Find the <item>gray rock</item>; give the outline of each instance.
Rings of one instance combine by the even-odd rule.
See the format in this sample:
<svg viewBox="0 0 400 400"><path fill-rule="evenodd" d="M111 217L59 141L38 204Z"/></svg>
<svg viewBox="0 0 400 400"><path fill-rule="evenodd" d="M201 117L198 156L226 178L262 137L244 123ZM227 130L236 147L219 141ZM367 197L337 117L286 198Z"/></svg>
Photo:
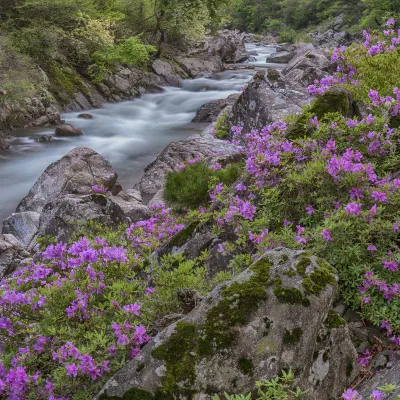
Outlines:
<svg viewBox="0 0 400 400"><path fill-rule="evenodd" d="M53 140L53 136L49 135L42 135L40 136L35 136L31 137L31 139L38 143L43 143L48 142L52 140Z"/></svg>
<svg viewBox="0 0 400 400"><path fill-rule="evenodd" d="M307 400L335 400L357 374L356 355L346 325L329 328L325 321L337 293L336 284L327 284L317 295L306 294L301 283L303 278L296 273L297 262L308 260L306 275L310 276L317 269L328 267L318 265L315 256L304 259L301 252L284 249L277 249L266 253L262 259L221 287L217 287L186 316L179 321L167 327L142 349L142 353L110 379L96 398L123 397L128 391L131 395L138 389L152 393L162 393L167 397L184 399L189 391L194 400L210 400L213 394L223 395L224 391L231 393L247 393L255 388L255 381L262 379L272 379L286 367L295 371L296 383L307 391ZM172 385L169 390L162 386L167 376ZM338 279L332 272L328 272L332 283ZM292 298L288 293L297 294Z"/></svg>
<svg viewBox="0 0 400 400"><path fill-rule="evenodd" d="M78 115L78 118L83 119L93 119L93 115L89 113L82 113Z"/></svg>
<svg viewBox="0 0 400 400"><path fill-rule="evenodd" d="M171 85L175 86L179 86L180 82L179 76L176 75L172 67L168 62L158 59L157 59L152 63L152 67L156 74L157 74L165 78L167 82Z"/></svg>
<svg viewBox="0 0 400 400"><path fill-rule="evenodd" d="M0 237L0 277L6 276L11 273L16 269L20 267L23 260L31 255L22 247L20 243L13 235L9 234L2 234Z"/></svg>
<svg viewBox="0 0 400 400"><path fill-rule="evenodd" d="M371 368L376 371L379 371L385 368L388 362L388 361L387 357L383 354L381 353L379 353L375 355L371 362Z"/></svg>
<svg viewBox="0 0 400 400"><path fill-rule="evenodd" d="M89 221L96 221L112 227L124 222L136 222L149 216L149 209L142 203L139 191L124 192L117 180L117 175L110 163L94 151L88 148L75 148L68 154L49 166L18 206L17 212L4 221L3 232L13 234L21 243L24 247L32 248L37 237L41 235L54 235L60 240L66 241L77 228L79 224ZM100 183L106 189L106 193L93 193L92 186Z"/></svg>
<svg viewBox="0 0 400 400"><path fill-rule="evenodd" d="M224 71L224 65L219 55L211 55L207 52L202 53L190 56L179 56L175 58L175 60L183 70L184 70L188 77L194 78L210 73Z"/></svg>
<svg viewBox="0 0 400 400"><path fill-rule="evenodd" d="M229 105L231 105L235 103L239 96L238 94L232 94L225 99L215 100L205 104L197 111L196 115L191 122L214 122L217 118L221 111Z"/></svg>
<svg viewBox="0 0 400 400"><path fill-rule="evenodd" d="M70 124L63 124L58 126L57 126L55 130L55 135L57 136L64 137L75 136L79 136L83 135L83 131L81 129L77 128Z"/></svg>
<svg viewBox="0 0 400 400"><path fill-rule="evenodd" d="M221 58L223 62L230 63L238 63L244 61L248 58L248 54L244 44L244 34L238 31L222 30L217 32L215 36L208 40L206 44L206 49L209 54L213 55L217 55Z"/></svg>
<svg viewBox="0 0 400 400"><path fill-rule="evenodd" d="M92 149L81 147L74 149L59 160L49 165L36 182L28 194L20 203L17 208L17 212L30 211L41 212L44 206L61 195L70 194L84 195L92 192L92 186L100 183L108 190L112 190L117 181L117 175L109 162Z"/></svg>
<svg viewBox="0 0 400 400"><path fill-rule="evenodd" d="M398 400L398 396L400 396L400 360L396 360L390 369L388 368L383 370L378 374L368 381L364 383L356 389L363 395L363 398L368 398L372 391L378 387L382 386L386 384L392 384L396 388L392 394L385 397L385 400Z"/></svg>
<svg viewBox="0 0 400 400"><path fill-rule="evenodd" d="M24 247L29 247L32 241L35 237L39 229L40 223L40 213L33 211L24 211L20 212L14 213L3 222L2 234L11 234L15 236L20 242Z"/></svg>
<svg viewBox="0 0 400 400"><path fill-rule="evenodd" d="M140 190L144 202L147 203L152 199L157 192L163 188L167 174L172 171L178 171L178 167L187 160L198 157L202 157L210 162L214 162L221 159L226 156L240 157L237 148L225 141L217 139L212 135L207 133L193 135L186 139L179 141L170 143L154 161L145 168L145 172L139 183L135 184L136 189Z"/></svg>
<svg viewBox="0 0 400 400"><path fill-rule="evenodd" d="M294 52L290 51L276 51L278 52L272 54L267 57L266 61L272 63L288 63L294 56Z"/></svg>
<svg viewBox="0 0 400 400"><path fill-rule="evenodd" d="M261 71L257 73L249 83L247 87L233 106L231 112L229 119L231 125L243 126L244 132L248 132L252 129L259 129L268 124L291 114L301 113L301 106L307 102L308 96L303 88L294 83L287 81L285 77L276 70L268 70L267 72Z"/></svg>

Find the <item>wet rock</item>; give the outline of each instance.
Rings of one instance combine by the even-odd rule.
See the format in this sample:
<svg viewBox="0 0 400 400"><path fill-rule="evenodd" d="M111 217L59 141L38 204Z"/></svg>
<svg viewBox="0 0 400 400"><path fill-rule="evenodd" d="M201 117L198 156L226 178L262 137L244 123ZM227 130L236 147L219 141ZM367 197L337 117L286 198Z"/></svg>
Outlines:
<svg viewBox="0 0 400 400"><path fill-rule="evenodd" d="M56 127L55 134L57 136L64 137L75 136L79 136L83 135L83 131L81 129L77 128L70 124L63 124Z"/></svg>
<svg viewBox="0 0 400 400"><path fill-rule="evenodd" d="M97 399L119 398L141 394L150 398L154 395L166 398L185 398L188 392L193 399L210 400L213 394L234 393L247 393L255 388L255 381L262 379L271 379L280 373L282 369L291 368L295 373L296 383L306 391L308 400L335 400L357 374L356 354L343 319L332 325L330 309L337 293L337 278L329 266L317 258L305 256L303 252L281 249L264 253L262 259L221 287L216 288L185 317L169 326L144 347L140 355L129 363L107 382ZM316 279L316 274L323 274L327 280Z"/></svg>
<svg viewBox="0 0 400 400"><path fill-rule="evenodd" d="M93 119L93 115L89 113L82 113L78 115L78 118L83 119Z"/></svg>
<svg viewBox="0 0 400 400"><path fill-rule="evenodd" d="M266 61L270 63L288 63L294 56L294 52L288 51L276 51L278 52L272 54L267 57Z"/></svg>
<svg viewBox="0 0 400 400"><path fill-rule="evenodd" d="M196 115L191 122L214 122L217 118L221 111L229 105L231 105L235 103L239 96L238 94L232 94L225 99L215 100L205 104L197 111Z"/></svg>
<svg viewBox="0 0 400 400"><path fill-rule="evenodd" d="M49 135L42 135L40 136L35 136L31 137L31 139L38 143L43 143L48 142L52 140L53 140L53 136Z"/></svg>
<svg viewBox="0 0 400 400"><path fill-rule="evenodd" d="M212 135L207 133L193 135L186 139L179 141L170 143L154 161L145 168L145 172L139 183L134 186L140 191L144 202L148 203L154 196L158 192L163 188L167 174L172 171L178 171L181 164L187 160L199 157L203 158L211 163L213 163L227 156L231 157L232 162L241 158L236 147L225 141L217 139Z"/></svg>
<svg viewBox="0 0 400 400"><path fill-rule="evenodd" d="M30 256L29 252L28 252L22 247L20 243L13 235L9 234L2 234L0 237L0 277L6 276L11 273L18 268L19 268L25 259Z"/></svg>
<svg viewBox="0 0 400 400"><path fill-rule="evenodd" d="M214 55L218 55L223 62L230 63L238 63L244 61L248 58L248 54L244 43L244 34L237 31L226 30L222 30L217 32L215 36L208 40L206 44L206 49L209 54Z"/></svg>
<svg viewBox="0 0 400 400"><path fill-rule="evenodd" d="M210 73L224 71L224 65L219 55L211 55L207 52L202 53L190 56L179 56L174 59L184 71L188 77L194 78Z"/></svg>

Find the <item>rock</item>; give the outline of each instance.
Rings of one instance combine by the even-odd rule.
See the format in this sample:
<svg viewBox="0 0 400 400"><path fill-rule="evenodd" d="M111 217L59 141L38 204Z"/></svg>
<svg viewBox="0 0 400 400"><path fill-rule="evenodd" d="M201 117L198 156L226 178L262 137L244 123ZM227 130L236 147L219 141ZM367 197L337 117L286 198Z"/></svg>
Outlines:
<svg viewBox="0 0 400 400"><path fill-rule="evenodd" d="M53 136L49 135L42 135L40 136L35 136L31 137L31 139L38 143L43 143L48 142L52 140L53 140Z"/></svg>
<svg viewBox="0 0 400 400"><path fill-rule="evenodd" d="M287 66L281 72L286 76L288 80L302 84L303 86L307 86L312 83L315 79L319 79L332 72L333 65L328 58L324 51L316 49L312 44L307 44L298 47L294 54L293 58L289 61Z"/></svg>
<svg viewBox="0 0 400 400"><path fill-rule="evenodd" d="M70 194L63 195L53 201L48 203L44 208L41 215L40 226L37 235L49 235L54 236L60 241L67 242L74 232L82 225L88 221L94 221L110 228L115 228L122 223L126 221L124 210L112 199L110 194L93 193L93 194L82 195Z"/></svg>
<svg viewBox="0 0 400 400"><path fill-rule="evenodd" d="M272 54L267 57L266 61L270 63L288 63L294 56L294 52L286 51L276 51L278 52Z"/></svg>
<svg viewBox="0 0 400 400"><path fill-rule="evenodd" d="M276 48L276 52L284 52L282 51L290 52L294 52L301 46L294 44L280 43L282 44L277 45Z"/></svg>
<svg viewBox="0 0 400 400"><path fill-rule="evenodd" d="M244 394L254 389L256 380L273 378L283 370L290 368L295 372L296 384L307 391L307 400L335 400L357 375L356 352L350 340L349 333L344 321L329 312L337 292L337 277L326 263L314 257L308 257L304 253L280 248L266 253L263 257L246 270L221 287L217 287L186 316L165 329L143 348L140 355L126 364L117 374L108 381L96 399L124 398L141 396L146 398L187 398L187 393L194 400L210 400L215 393L223 397L223 392ZM307 293L303 285L315 293ZM322 281L316 274L325 277Z"/></svg>
<svg viewBox="0 0 400 400"><path fill-rule="evenodd" d="M0 277L6 276L11 273L15 270L20 267L23 260L31 255L22 247L20 243L13 235L9 234L2 234L0 237Z"/></svg>
<svg viewBox="0 0 400 400"><path fill-rule="evenodd" d="M385 400L398 400L398 396L400 396L400 360L396 360L391 368L384 369L378 374L368 381L364 383L356 389L363 395L363 398L368 398L372 392L374 390L378 387L382 386L386 384L392 384L395 388L392 394L385 396Z"/></svg>
<svg viewBox="0 0 400 400"><path fill-rule="evenodd" d="M224 99L214 100L209 102L205 104L197 111L196 115L191 122L214 122L217 118L221 111L229 105L231 105L235 103L239 96L238 94L233 94Z"/></svg>
<svg viewBox="0 0 400 400"><path fill-rule="evenodd" d="M28 211L32 211L41 212L44 206L61 195L68 194L72 194L83 195L92 193L92 186L100 183L104 186L106 190L112 190L117 182L117 174L113 169L110 163L92 149L83 147L77 147L59 160L49 165L36 182L26 197L20 203L17 208L17 212Z"/></svg>
<svg viewBox="0 0 400 400"><path fill-rule="evenodd" d="M33 122L32 123L33 126L36 127L47 125L49 125L49 119L47 115L43 115Z"/></svg>
<svg viewBox="0 0 400 400"><path fill-rule="evenodd" d="M224 65L222 61L220 56L216 55L211 55L208 53L202 53L190 56L180 56L175 58L175 60L183 70L184 70L188 77L194 78L210 73L224 71Z"/></svg>
<svg viewBox="0 0 400 400"><path fill-rule="evenodd" d="M78 118L83 119L93 119L93 115L89 113L82 113L78 115Z"/></svg>
<svg viewBox="0 0 400 400"><path fill-rule="evenodd" d="M250 132L251 129L259 129L268 124L284 117L290 114L295 114L301 112L301 106L307 102L308 96L303 88L286 80L286 78L276 70L268 69L267 72L261 71L255 75L237 101L232 107L231 115L228 118L231 125L243 126L244 132Z"/></svg>
<svg viewBox="0 0 400 400"><path fill-rule="evenodd" d="M140 194L136 191L124 192L117 180L117 175L110 163L92 149L86 148L75 148L68 154L49 166L34 185L28 194L20 203L17 208L17 212L4 221L3 232L13 234L21 243L24 247L32 248L34 241L38 235L55 235L60 240L67 240L76 229L77 224L92 220L100 222L110 226L115 226L122 222L135 222L149 216L149 210L141 201ZM92 186L100 183L105 189L107 193L93 193Z"/></svg>
<svg viewBox="0 0 400 400"><path fill-rule="evenodd" d="M208 40L206 44L206 49L210 55L219 55L223 62L230 63L238 63L244 61L248 58L248 54L244 42L244 34L237 31L231 31L226 29L217 32L215 36Z"/></svg>
<svg viewBox="0 0 400 400"><path fill-rule="evenodd" d="M139 190L145 203L149 202L159 190L163 188L168 173L172 171L178 171L178 167L187 160L199 157L206 159L210 162L214 162L226 156L233 157L231 161L240 160L240 155L236 147L223 140L216 139L214 136L208 133L195 134L186 139L179 141L170 143L154 161L145 168L145 172L139 183L135 184L135 188Z"/></svg>
<svg viewBox="0 0 400 400"><path fill-rule="evenodd" d="M3 221L3 225L2 234L11 234L15 236L24 247L28 247L32 241L35 237L39 229L40 223L40 213L33 211L24 211L20 212L14 213L9 217Z"/></svg>
<svg viewBox="0 0 400 400"><path fill-rule="evenodd" d="M70 124L63 124L56 127L55 134L57 136L64 137L75 136L79 136L83 135L83 131L81 129L77 128Z"/></svg>
<svg viewBox="0 0 400 400"><path fill-rule="evenodd" d="M158 59L157 59L152 63L152 67L156 74L157 74L165 78L168 83L173 86L179 86L180 82L179 78L175 73L172 67L168 62Z"/></svg>
<svg viewBox="0 0 400 400"><path fill-rule="evenodd" d="M387 357L383 354L381 353L379 353L375 355L371 362L371 368L375 371L379 371L383 370L386 366L388 362L388 361Z"/></svg>

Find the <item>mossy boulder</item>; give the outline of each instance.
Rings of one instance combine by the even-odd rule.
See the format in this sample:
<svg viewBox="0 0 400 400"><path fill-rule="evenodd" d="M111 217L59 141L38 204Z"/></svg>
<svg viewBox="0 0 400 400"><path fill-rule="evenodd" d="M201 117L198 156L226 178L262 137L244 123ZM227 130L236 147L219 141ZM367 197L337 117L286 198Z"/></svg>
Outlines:
<svg viewBox="0 0 400 400"><path fill-rule="evenodd" d="M362 117L358 106L354 99L353 95L347 88L340 86L334 86L319 97L318 97L304 110L302 114L298 116L293 124L289 128L287 136L291 139L301 138L312 134L313 128L309 122L310 118L317 117L320 122L330 114L337 113L346 118Z"/></svg>
<svg viewBox="0 0 400 400"><path fill-rule="evenodd" d="M333 270L318 259L303 252L280 248L266 253L250 267L225 284L216 288L192 311L184 318L168 327L143 348L141 355L131 361L106 384L98 398L105 399L128 398L128 393L140 390L150 394L156 399L211 399L213 394L223 395L223 392L247 393L253 389L257 380L274 378L282 369L290 368L296 372L296 380L307 392L307 400L336 399L354 376L354 372L346 376L347 365L351 362L355 366L356 352L352 346L347 327L328 328L325 323L337 292L337 276ZM304 286L304 280L321 270L330 275L320 285L319 290L311 292ZM315 372L316 364L321 358L324 368ZM341 340L331 340L339 329Z"/></svg>

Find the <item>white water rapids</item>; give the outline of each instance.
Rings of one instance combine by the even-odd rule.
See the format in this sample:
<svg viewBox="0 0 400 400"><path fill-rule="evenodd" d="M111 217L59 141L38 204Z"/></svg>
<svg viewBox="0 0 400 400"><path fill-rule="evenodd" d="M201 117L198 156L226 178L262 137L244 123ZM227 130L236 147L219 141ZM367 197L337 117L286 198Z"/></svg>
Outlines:
<svg viewBox="0 0 400 400"><path fill-rule="evenodd" d="M181 88L165 87L162 93L144 95L139 98L114 104L105 104L102 108L86 111L94 116L92 120L77 119L78 113L65 113L63 119L84 131L84 136L63 138L55 137L51 142L37 143L31 137L54 133L54 128L42 128L22 129L14 131L10 149L5 151L0 151L0 222L11 214L49 164L57 160L74 148L83 146L92 148L110 161L119 176L119 180L123 187L127 189L140 179L144 168L172 141L180 140L204 129L207 124L191 123L196 111L204 104L212 100L225 98L231 94L240 92L242 88L251 78L257 70L249 69L248 70L226 71L206 77L183 81ZM282 65L266 64L266 57L275 51L275 47L247 44L248 51L256 51L255 60L248 62L259 67L267 67L282 68Z"/></svg>

